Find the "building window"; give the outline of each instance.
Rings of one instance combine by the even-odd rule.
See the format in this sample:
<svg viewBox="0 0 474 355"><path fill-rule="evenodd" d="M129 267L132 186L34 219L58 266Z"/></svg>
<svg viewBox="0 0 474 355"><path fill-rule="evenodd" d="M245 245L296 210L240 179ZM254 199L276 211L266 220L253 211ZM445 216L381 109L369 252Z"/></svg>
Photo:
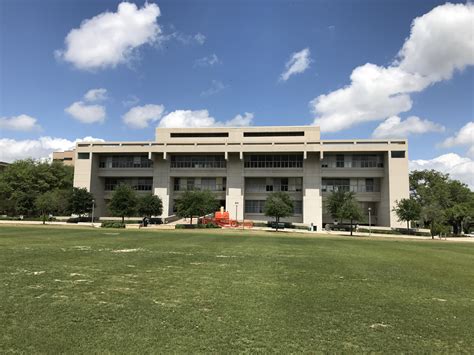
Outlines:
<svg viewBox="0 0 474 355"><path fill-rule="evenodd" d="M245 200L245 213L254 214L260 214L264 213L264 210L265 200Z"/></svg>
<svg viewBox="0 0 474 355"><path fill-rule="evenodd" d="M245 178L245 192L277 192L281 191L288 192L302 192L302 177L292 177L288 178Z"/></svg>
<svg viewBox="0 0 474 355"><path fill-rule="evenodd" d="M339 154L335 155L327 154L321 162L321 167L324 168L383 168L384 164L383 163L384 158L382 154L345 154Z"/></svg>
<svg viewBox="0 0 474 355"><path fill-rule="evenodd" d="M153 178L144 177L140 178L105 178L105 191L114 191L119 185L124 184L131 186L134 190L139 191L151 191L153 183Z"/></svg>
<svg viewBox="0 0 474 355"><path fill-rule="evenodd" d="M244 167L247 168L303 168L303 155L297 154L267 154L265 155L245 155L244 162Z"/></svg>
<svg viewBox="0 0 474 355"><path fill-rule="evenodd" d="M78 153L78 159L90 159L90 153Z"/></svg>
<svg viewBox="0 0 474 355"><path fill-rule="evenodd" d="M276 131L278 132L244 132L244 137L283 137L300 136L304 136L306 132L302 131L289 131L285 132L279 131L281 132Z"/></svg>
<svg viewBox="0 0 474 355"><path fill-rule="evenodd" d="M171 168L226 168L226 163L225 159L223 155L172 155L170 164Z"/></svg>
<svg viewBox="0 0 474 355"><path fill-rule="evenodd" d="M355 178L351 179L345 178L322 178L321 191L324 192L330 192L343 191L348 192L363 193L380 192L380 180L377 178Z"/></svg>
<svg viewBox="0 0 474 355"><path fill-rule="evenodd" d="M153 163L146 155L135 156L133 155L114 155L112 156L101 156L99 162L99 167L102 168L148 168L152 167Z"/></svg>
<svg viewBox="0 0 474 355"><path fill-rule="evenodd" d="M405 151L391 151L391 158L405 158Z"/></svg>
<svg viewBox="0 0 474 355"><path fill-rule="evenodd" d="M224 137L228 137L229 134L226 132L211 132L195 133L189 132L191 133L185 132L181 132L183 133L170 133L170 137L173 138L209 138Z"/></svg>
<svg viewBox="0 0 474 355"><path fill-rule="evenodd" d="M294 208L293 209L293 213L296 215L301 215L303 212L303 205L301 200L295 200L297 201L293 201Z"/></svg>
<svg viewBox="0 0 474 355"><path fill-rule="evenodd" d="M226 177L208 178L192 178L188 177L184 178L180 178L176 177L178 178L174 178L174 191L187 191L198 190L221 191L226 191Z"/></svg>

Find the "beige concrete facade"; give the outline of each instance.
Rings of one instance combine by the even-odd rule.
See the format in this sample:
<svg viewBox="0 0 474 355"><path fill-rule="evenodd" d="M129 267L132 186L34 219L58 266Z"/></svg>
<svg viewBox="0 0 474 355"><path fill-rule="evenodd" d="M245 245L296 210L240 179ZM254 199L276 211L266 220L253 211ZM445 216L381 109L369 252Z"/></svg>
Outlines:
<svg viewBox="0 0 474 355"><path fill-rule="evenodd" d="M75 151L73 150L66 150L68 151L54 152L53 153L53 161L59 161L63 162L64 165L70 166L74 166L75 158Z"/></svg>
<svg viewBox="0 0 474 355"><path fill-rule="evenodd" d="M85 142L76 144L74 186L86 188L93 193L97 202L97 214L104 216L108 214L106 206L114 188L121 183L131 184L139 193L153 193L163 200L163 217L173 215L174 202L185 189L208 189L214 192L217 198L234 219L268 220L263 213L263 204L269 193L276 191L286 191L295 202L294 215L286 220L296 222L317 225L319 230L324 224L334 222L324 209L325 198L334 190L354 191L365 211L370 207L372 212L372 224L394 227L403 227L392 211L395 201L408 197L408 145L406 140L321 140L319 127L313 126L281 127L204 128L156 129L156 140L151 142Z"/></svg>

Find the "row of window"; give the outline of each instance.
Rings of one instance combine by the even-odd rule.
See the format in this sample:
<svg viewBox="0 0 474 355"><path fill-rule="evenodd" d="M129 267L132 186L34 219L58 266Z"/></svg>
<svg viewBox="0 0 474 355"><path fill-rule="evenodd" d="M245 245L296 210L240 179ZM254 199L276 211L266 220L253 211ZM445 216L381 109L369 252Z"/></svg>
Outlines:
<svg viewBox="0 0 474 355"><path fill-rule="evenodd" d="M379 179L369 178L359 178L355 179L339 178L322 178L321 189L322 192L329 192L342 191L359 193L372 192L380 192L380 184Z"/></svg>
<svg viewBox="0 0 474 355"><path fill-rule="evenodd" d="M99 162L99 167L102 168L148 168L152 167L153 163L146 155L135 156L131 155L114 155L112 156L101 156Z"/></svg>
<svg viewBox="0 0 474 355"><path fill-rule="evenodd" d="M226 161L223 155L172 155L170 163L171 168L226 168Z"/></svg>
<svg viewBox="0 0 474 355"><path fill-rule="evenodd" d="M105 191L114 191L119 185L124 184L131 186L134 190L141 191L151 191L153 183L153 178L144 177L142 178L105 178Z"/></svg>
<svg viewBox="0 0 474 355"><path fill-rule="evenodd" d="M303 168L303 154L263 154L261 155L245 155L244 160L244 167L247 168Z"/></svg>
<svg viewBox="0 0 474 355"><path fill-rule="evenodd" d="M244 209L245 213L254 214L263 214L264 212L265 200L245 200ZM297 215L301 215L302 213L303 208L302 201L300 200L295 200L297 201L293 201L293 214Z"/></svg>
<svg viewBox="0 0 474 355"><path fill-rule="evenodd" d="M204 190L217 191L226 191L226 178L192 178L188 177L186 178L174 178L174 191Z"/></svg>
<svg viewBox="0 0 474 355"><path fill-rule="evenodd" d="M246 178L245 183L245 188L246 192L275 192L279 191L290 192L297 192L302 191L302 177L292 177L290 178Z"/></svg>

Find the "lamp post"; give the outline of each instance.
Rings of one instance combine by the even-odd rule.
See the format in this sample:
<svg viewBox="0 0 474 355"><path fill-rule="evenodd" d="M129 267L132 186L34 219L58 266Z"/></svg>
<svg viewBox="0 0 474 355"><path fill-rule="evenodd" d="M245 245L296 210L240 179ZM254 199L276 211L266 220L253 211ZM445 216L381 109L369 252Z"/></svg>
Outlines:
<svg viewBox="0 0 474 355"><path fill-rule="evenodd" d="M369 238L371 235L371 207L368 208L369 224Z"/></svg>
<svg viewBox="0 0 474 355"><path fill-rule="evenodd" d="M238 207L239 203L237 200L235 203L236 216L235 217L237 224L238 222Z"/></svg>
<svg viewBox="0 0 474 355"><path fill-rule="evenodd" d="M91 224L93 228L94 225L94 212L95 200L92 200L92 215Z"/></svg>

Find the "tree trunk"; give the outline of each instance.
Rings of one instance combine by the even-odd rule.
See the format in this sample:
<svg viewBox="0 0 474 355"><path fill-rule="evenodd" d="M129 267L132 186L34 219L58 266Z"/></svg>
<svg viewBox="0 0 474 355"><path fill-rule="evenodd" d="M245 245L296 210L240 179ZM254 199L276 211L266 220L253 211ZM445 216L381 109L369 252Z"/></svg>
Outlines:
<svg viewBox="0 0 474 355"><path fill-rule="evenodd" d="M190 219L190 224L192 224L192 222L193 216L191 214Z"/></svg>
<svg viewBox="0 0 474 355"><path fill-rule="evenodd" d="M122 226L124 223L124 216L122 216Z"/></svg>
<svg viewBox="0 0 474 355"><path fill-rule="evenodd" d="M279 217L276 217L276 232L278 232L279 224Z"/></svg>
<svg viewBox="0 0 474 355"><path fill-rule="evenodd" d="M44 212L43 215L43 225L45 225L46 216Z"/></svg>
<svg viewBox="0 0 474 355"><path fill-rule="evenodd" d="M350 224L350 236L353 236L353 221L351 217Z"/></svg>
<svg viewBox="0 0 474 355"><path fill-rule="evenodd" d="M434 239L433 226L433 222L431 222L430 227L430 231L432 239Z"/></svg>
<svg viewBox="0 0 474 355"><path fill-rule="evenodd" d="M410 221L408 219L407 222L407 233L410 234L410 229L409 225Z"/></svg>

